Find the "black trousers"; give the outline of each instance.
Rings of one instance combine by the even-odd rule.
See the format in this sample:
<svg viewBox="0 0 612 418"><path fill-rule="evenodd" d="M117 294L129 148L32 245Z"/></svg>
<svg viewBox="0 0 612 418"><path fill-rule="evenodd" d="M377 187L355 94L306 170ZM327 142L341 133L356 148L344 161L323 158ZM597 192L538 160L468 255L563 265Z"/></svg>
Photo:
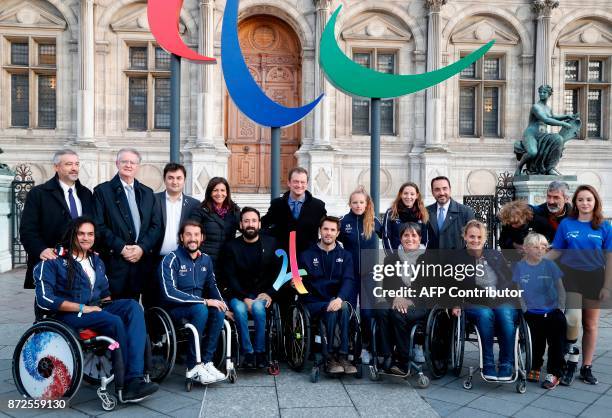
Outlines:
<svg viewBox="0 0 612 418"><path fill-rule="evenodd" d="M560 378L565 364L563 348L564 347L566 332L566 320L565 316L561 310L556 309L546 314L538 314L529 312L525 313L525 318L530 328L532 344L532 369L537 370L541 368L543 364L543 356L548 343L548 351L547 372Z"/></svg>
<svg viewBox="0 0 612 418"><path fill-rule="evenodd" d="M426 319L428 311L426 308L417 308L411 307L406 315L394 309L378 310L376 313L379 332L378 340L380 343L380 348L377 353L384 356L391 356L394 344L395 345L400 362L406 362L409 360L410 346L410 332L416 321ZM416 344L423 344L423 341L415 341Z"/></svg>

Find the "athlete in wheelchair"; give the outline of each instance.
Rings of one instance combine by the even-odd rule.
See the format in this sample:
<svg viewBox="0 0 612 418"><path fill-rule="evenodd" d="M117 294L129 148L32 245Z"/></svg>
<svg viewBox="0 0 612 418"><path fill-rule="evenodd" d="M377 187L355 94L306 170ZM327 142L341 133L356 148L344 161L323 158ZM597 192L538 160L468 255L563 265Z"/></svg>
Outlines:
<svg viewBox="0 0 612 418"><path fill-rule="evenodd" d="M413 222L408 222L401 225L399 232L401 244L397 251L387 256L384 261L385 266L393 266L394 274L384 276L383 281L384 295L378 297L372 328L372 358L370 364L370 377L374 380L378 379L380 373L389 374L406 378L414 372L418 375L417 385L423 388L429 386L429 379L422 373L422 364L426 361L423 349L426 334L425 329L429 310L419 304L415 304L415 300L402 293L411 288L418 295L417 287L420 283L408 268L424 261L424 254L425 250L420 248L421 240L421 225ZM382 363L378 360L382 357Z"/></svg>
<svg viewBox="0 0 612 418"><path fill-rule="evenodd" d="M95 229L93 221L83 216L74 220L57 251L57 258L40 262L35 268L37 321L21 338L15 350L13 361L13 373L16 386L20 393L28 397L49 399L70 398L76 393L84 374L89 381L102 384L97 393L105 410L112 410L116 404L116 398L107 392L107 385L114 380L116 393L120 402L139 402L158 390L158 385L149 381L144 375L145 363L146 331L142 307L134 300L111 300L103 262L91 249L94 243ZM100 365L108 364L108 370L101 370ZM112 361L112 372L108 363L109 357Z"/></svg>
<svg viewBox="0 0 612 418"><path fill-rule="evenodd" d="M312 382L318 381L321 365L325 363L325 371L330 375L353 374L360 376L360 371L352 361L357 361L361 351L359 320L355 310L347 301L353 297L355 290L355 281L353 275L353 266L350 253L335 242L339 233L340 221L337 217L325 216L320 223L320 242L300 254L300 266L304 267L307 273L304 285L308 293L299 297L290 307L286 319L286 331L285 335L288 363L294 370L301 370L309 357L312 341L321 345L315 354L315 361L311 374Z"/></svg>
<svg viewBox="0 0 612 418"><path fill-rule="evenodd" d="M458 306L452 309L454 317L452 335L452 356L455 370L460 372L463 358L465 340L477 343L480 351L480 363L478 368L470 367L468 376L464 382L464 388L471 389L474 372L479 370L483 379L488 382L505 383L517 382L517 391L524 393L526 389L526 375L531 363L531 345L529 329L520 309L520 300L512 295L511 291L516 291L516 286L511 282L512 275L507 262L498 251L484 248L487 235L486 225L477 220L472 220L465 225L463 237L467 248L452 255L452 263L456 266L474 266L470 274L466 268L465 278L455 282L459 289L464 290L466 296L462 298L462 309ZM499 364L496 368L494 354L494 340L499 344Z"/></svg>
<svg viewBox="0 0 612 418"><path fill-rule="evenodd" d="M199 248L205 238L202 226L196 221L188 220L181 225L178 236L179 244L177 249L165 256L159 268L160 289L162 308L153 308L147 312L147 323L151 324L150 330L153 349L157 353L162 352L161 374L167 374L171 371L177 351L177 328L181 330L186 328L189 341L186 360L186 388L191 391L191 382L196 381L205 385L223 380L229 377L216 368L213 360L221 332L225 325L227 335L229 326L224 319L227 307L217 287L211 259L208 255L200 252ZM230 361L227 368L228 375L234 371ZM202 351L199 347L204 336Z"/></svg>
<svg viewBox="0 0 612 418"><path fill-rule="evenodd" d="M280 371L278 362L282 343L279 308L273 303L272 298L276 293L273 287L274 281L281 267L281 260L275 255L276 241L273 237L260 235L261 225L259 210L251 207L244 207L241 211L240 227L242 235L233 239L226 245L222 259L223 274L237 333L237 364L244 368L267 368L270 374L277 375ZM253 326L249 328L249 317L251 317Z"/></svg>

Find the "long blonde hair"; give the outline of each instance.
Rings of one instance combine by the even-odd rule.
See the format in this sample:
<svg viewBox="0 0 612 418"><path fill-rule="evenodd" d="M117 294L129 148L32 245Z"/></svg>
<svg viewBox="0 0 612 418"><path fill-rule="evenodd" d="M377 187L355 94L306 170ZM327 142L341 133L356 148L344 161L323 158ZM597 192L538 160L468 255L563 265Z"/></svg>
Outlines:
<svg viewBox="0 0 612 418"><path fill-rule="evenodd" d="M375 215L373 202L371 198L363 186L360 186L352 192L349 198L348 204L350 208L353 195L357 194L361 194L365 197L366 203L366 207L363 216L364 216L363 223L364 235L366 239L370 239L375 231Z"/></svg>
<svg viewBox="0 0 612 418"><path fill-rule="evenodd" d="M402 200L402 193L406 187L413 187L417 193L418 197L414 203L413 210L419 220L423 223L428 223L429 215L427 209L424 204L423 200L422 195L419 188L415 183L411 182L407 182L402 184L394 201L391 207L391 219L397 219L401 210L407 209Z"/></svg>

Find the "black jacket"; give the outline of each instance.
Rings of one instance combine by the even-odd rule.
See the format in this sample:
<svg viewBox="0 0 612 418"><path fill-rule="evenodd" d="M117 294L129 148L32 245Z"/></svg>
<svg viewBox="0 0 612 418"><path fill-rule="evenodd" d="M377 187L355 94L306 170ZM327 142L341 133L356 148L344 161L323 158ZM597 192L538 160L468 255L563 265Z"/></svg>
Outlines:
<svg viewBox="0 0 612 418"><path fill-rule="evenodd" d="M521 259L522 255L519 251L515 249L514 244L522 245L525 238L530 232L540 233L548 238L552 236L554 240L555 230L544 217L534 214L533 220L519 228L515 228L510 225L503 225L501 230L499 246L504 250L503 252L505 257L510 261L517 261Z"/></svg>
<svg viewBox="0 0 612 418"><path fill-rule="evenodd" d="M238 237L228 242L221 257L223 269L223 274L226 280L229 296L233 298L237 298L241 300L245 298L255 299L259 293L265 293L273 297L275 292L272 286L274 282L279 274L282 263L281 258L275 255L276 247L276 239L261 234L257 243L261 252L260 267L259 271L254 271L249 268L243 255L246 243L242 237Z"/></svg>
<svg viewBox="0 0 612 418"><path fill-rule="evenodd" d="M28 255L26 276L24 283L24 288L34 289L33 268L40 261L40 253L47 248L53 248L59 243L71 221L70 212L57 175L44 183L35 187L28 193L22 214L20 226L20 239ZM82 204L82 215L92 217L94 212L94 205L92 192L77 180L75 184L76 193Z"/></svg>
<svg viewBox="0 0 612 418"><path fill-rule="evenodd" d="M311 192L305 191L306 197L297 220L294 218L288 203L290 191L288 191L281 197L273 199L267 213L262 219L262 230L276 238L279 248L283 249L289 253L289 233L296 230L296 251L298 255L315 244L318 240L318 233L320 220L327 214L324 202L312 196Z"/></svg>
<svg viewBox="0 0 612 418"><path fill-rule="evenodd" d="M215 274L221 273L217 264L220 252L224 245L230 240L235 238L236 232L239 228L240 216L240 211L238 207L228 211L223 219L214 211L211 212L207 207L201 206L192 212L190 217L203 225L205 233L205 240L201 247L202 251L212 258ZM221 281L223 277L218 277L217 280Z"/></svg>
<svg viewBox="0 0 612 418"><path fill-rule="evenodd" d="M159 255L165 236L167 214L166 211L166 191L155 193L157 217L160 221L160 234L159 239L153 251L154 255ZM180 225L189 218L193 212L199 208L200 202L196 199L190 196L183 194L182 201L183 201L179 225Z"/></svg>
<svg viewBox="0 0 612 418"><path fill-rule="evenodd" d="M467 206L461 204L451 199L441 232L438 228L437 219L437 203L428 206L427 209L429 213L428 232L428 240L427 249L439 249L443 250L454 249L460 249L464 247L462 229L470 220L475 219L475 215L473 209Z"/></svg>
<svg viewBox="0 0 612 418"><path fill-rule="evenodd" d="M552 243L557 229L562 220L567 217L572 208L571 204L567 203L564 206L563 214L560 216L553 214L549 211L546 202L537 206L532 206L535 215L543 216L548 222L552 229L551 230L552 232L547 235L545 234L549 242Z"/></svg>
<svg viewBox="0 0 612 418"><path fill-rule="evenodd" d="M111 292L113 298L137 297L140 293L148 293L157 289L154 273L156 266L154 262L153 252L161 233L158 211L155 207L155 199L152 189L135 180L134 185L136 200L139 209L141 220L140 233L136 241L135 229L124 189L119 176L115 175L113 179L99 185L94 189L96 232L96 246L106 266ZM121 254L124 245L139 245L144 251L143 257L136 263L131 263L125 260Z"/></svg>

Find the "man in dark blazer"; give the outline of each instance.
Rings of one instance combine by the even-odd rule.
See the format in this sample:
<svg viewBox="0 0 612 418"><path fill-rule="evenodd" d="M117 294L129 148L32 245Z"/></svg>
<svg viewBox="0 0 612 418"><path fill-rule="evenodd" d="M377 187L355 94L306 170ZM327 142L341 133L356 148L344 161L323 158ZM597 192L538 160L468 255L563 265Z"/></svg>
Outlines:
<svg viewBox="0 0 612 418"><path fill-rule="evenodd" d="M469 220L476 218L473 209L457 202L451 198L451 187L449 178L442 176L432 179L431 184L432 193L437 203L428 206L427 209L429 213L428 234L428 240L427 248L444 250L455 249L460 249L464 247L462 230Z"/></svg>
<svg viewBox="0 0 612 418"><path fill-rule="evenodd" d="M173 251L178 247L178 234L180 226L183 222L190 218L191 213L200 206L200 202L196 199L183 193L186 175L186 170L183 165L175 163L168 163L164 168L163 174L166 190L155 194L157 215L161 222L160 229L161 233L157 244L154 253L160 256L157 261L161 262L161 258Z"/></svg>
<svg viewBox="0 0 612 418"><path fill-rule="evenodd" d="M140 155L136 149L124 148L117 153L116 164L118 172L113 179L97 186L94 190L96 230L96 245L105 264L111 292L113 299L130 298L138 300L142 292L146 299L158 297L153 293L155 288L150 284L157 280L154 274L156 256L153 252L161 234L160 223L155 206L155 198L152 189L135 180L141 160Z"/></svg>
<svg viewBox="0 0 612 418"><path fill-rule="evenodd" d="M267 213L262 219L262 227L264 232L276 238L279 247L288 251L289 247L289 235L290 231L296 231L296 250L298 255L303 251L309 248L318 241L319 222L327 213L324 202L314 197L306 190L308 186L308 172L303 168L297 167L289 170L288 183L289 190L281 197L273 199Z"/></svg>
<svg viewBox="0 0 612 418"><path fill-rule="evenodd" d="M27 253L27 270L23 288L34 289L33 268L41 260L48 260L55 259L54 247L60 242L72 219L82 215L93 216L93 201L92 192L78 181L80 166L79 158L76 152L69 149L64 149L55 153L53 157L55 176L43 184L35 187L28 193L22 215L20 226L20 239Z"/></svg>

